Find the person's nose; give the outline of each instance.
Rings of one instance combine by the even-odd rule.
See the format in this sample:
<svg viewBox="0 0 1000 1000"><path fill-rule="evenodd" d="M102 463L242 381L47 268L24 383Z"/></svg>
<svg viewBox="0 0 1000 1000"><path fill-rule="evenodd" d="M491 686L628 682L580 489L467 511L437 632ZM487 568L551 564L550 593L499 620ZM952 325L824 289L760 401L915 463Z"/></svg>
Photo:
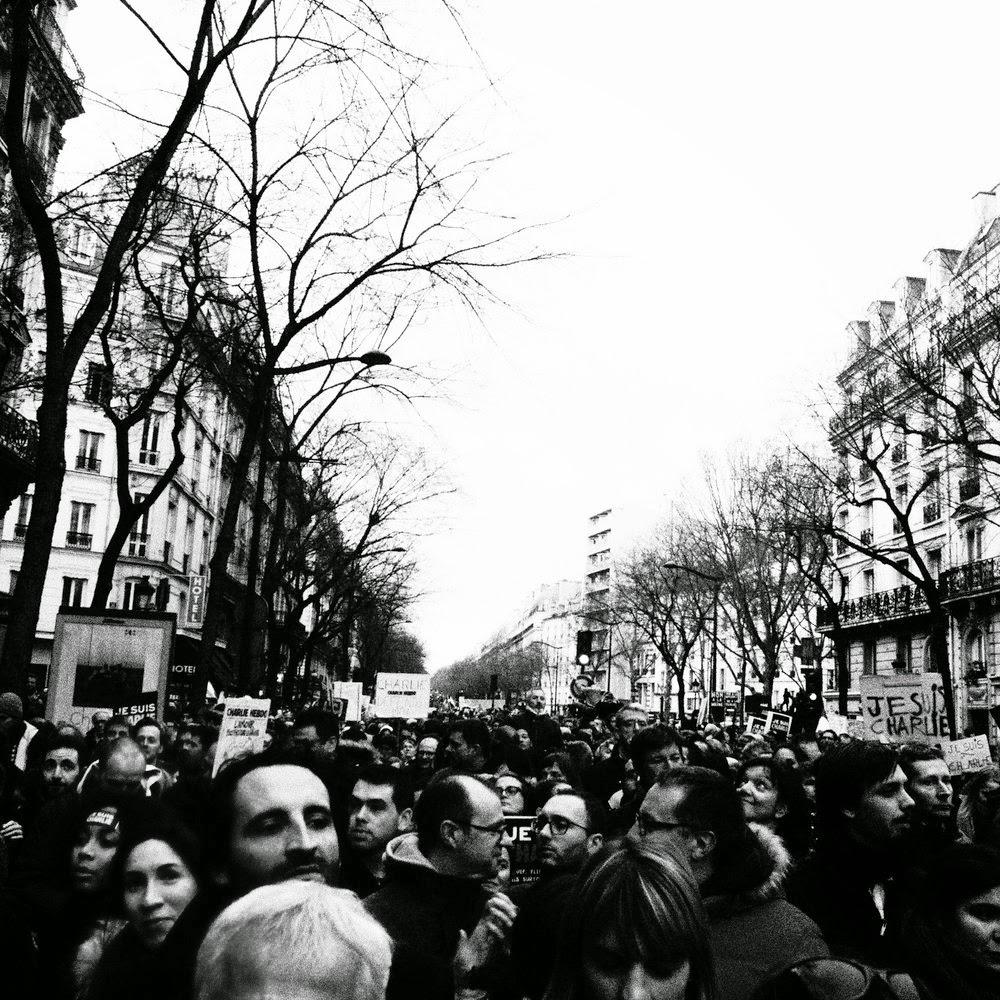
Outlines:
<svg viewBox="0 0 1000 1000"><path fill-rule="evenodd" d="M298 818L290 824L289 832L286 838L286 853L303 852L315 852L318 840L316 831L312 830L302 816Z"/></svg>
<svg viewBox="0 0 1000 1000"><path fill-rule="evenodd" d="M94 849L95 844L93 838L89 838L84 844L80 846L78 850L80 858L84 860L93 860L95 856Z"/></svg>
<svg viewBox="0 0 1000 1000"><path fill-rule="evenodd" d="M633 963L622 978L619 993L619 1000L648 1000L648 992L645 971L640 963Z"/></svg>
<svg viewBox="0 0 1000 1000"><path fill-rule="evenodd" d="M901 791L900 795L899 804L902 811L907 811L914 807L915 803L913 799L906 790L904 787Z"/></svg>
<svg viewBox="0 0 1000 1000"><path fill-rule="evenodd" d="M156 879L150 879L146 886L141 902L142 909L146 912L154 911L164 903L161 887Z"/></svg>

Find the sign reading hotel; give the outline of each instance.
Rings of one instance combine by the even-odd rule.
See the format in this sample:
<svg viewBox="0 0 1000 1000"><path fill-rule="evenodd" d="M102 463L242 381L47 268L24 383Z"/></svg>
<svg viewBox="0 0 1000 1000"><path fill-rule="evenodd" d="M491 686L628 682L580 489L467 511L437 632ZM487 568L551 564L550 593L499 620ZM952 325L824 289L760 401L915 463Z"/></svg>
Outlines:
<svg viewBox="0 0 1000 1000"><path fill-rule="evenodd" d="M376 678L374 707L376 716L380 718L398 718L403 719L428 717L430 708L430 676L426 674L402 673L377 673Z"/></svg>

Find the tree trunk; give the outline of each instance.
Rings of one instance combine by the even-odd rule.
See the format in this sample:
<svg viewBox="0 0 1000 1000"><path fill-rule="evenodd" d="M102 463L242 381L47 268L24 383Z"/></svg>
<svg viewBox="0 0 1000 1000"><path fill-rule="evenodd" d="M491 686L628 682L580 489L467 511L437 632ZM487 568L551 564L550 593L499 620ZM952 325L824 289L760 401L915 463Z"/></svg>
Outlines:
<svg viewBox="0 0 1000 1000"><path fill-rule="evenodd" d="M37 417L39 428L37 469L32 506L17 583L13 594L0 667L0 690L9 690L26 697L28 670L31 664L35 637L66 469L65 454L65 437L67 421L68 390L64 382L54 386L52 379L47 379Z"/></svg>
<svg viewBox="0 0 1000 1000"><path fill-rule="evenodd" d="M940 606L932 608L931 645L934 655L936 672L941 674L944 691L945 705L950 732L950 737L955 740L958 736L952 673L950 666L950 660L948 640L949 624L947 613Z"/></svg>
<svg viewBox="0 0 1000 1000"><path fill-rule="evenodd" d="M264 499L267 465L266 459L267 417L261 434L258 449L258 472L254 498L252 526L247 565L247 578L245 586L238 658L238 687L241 694L247 694L255 679L252 660L253 640L256 629L259 598L257 594L257 584L261 534L264 512Z"/></svg>
<svg viewBox="0 0 1000 1000"><path fill-rule="evenodd" d="M114 579L114 571L126 542L136 521L122 513L108 540L100 562L92 600L90 605L91 609L105 609L112 590Z"/></svg>

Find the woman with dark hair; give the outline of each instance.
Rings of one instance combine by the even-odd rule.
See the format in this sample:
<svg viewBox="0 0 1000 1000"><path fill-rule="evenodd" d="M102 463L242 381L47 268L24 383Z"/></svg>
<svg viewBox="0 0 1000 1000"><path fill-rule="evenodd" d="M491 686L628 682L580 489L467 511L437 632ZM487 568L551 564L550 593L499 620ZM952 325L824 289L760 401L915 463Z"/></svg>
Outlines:
<svg viewBox="0 0 1000 1000"><path fill-rule="evenodd" d="M601 851L589 861L579 876L562 924L553 973L545 1000L617 1000L624 996L642 996L649 1000L715 1000L715 978L706 917L696 883L685 861L668 849L653 850L627 840L621 848Z"/></svg>
<svg viewBox="0 0 1000 1000"><path fill-rule="evenodd" d="M1000 853L991 848L971 845L958 845L936 856L931 864L908 879L903 886L901 912L895 937L902 967L915 978L923 1000L985 1000L1000 997Z"/></svg>
<svg viewBox="0 0 1000 1000"><path fill-rule="evenodd" d="M185 995L190 988L188 964L178 959L177 950L189 951L173 932L180 918L206 882L202 846L190 829L171 813L151 804L126 824L113 871L113 887L128 923L106 949L93 976L87 995L88 1000L123 1000L137 996L167 999Z"/></svg>
<svg viewBox="0 0 1000 1000"><path fill-rule="evenodd" d="M738 768L735 782L742 801L745 818L749 821L766 827L779 835L793 860L800 860L808 854L811 846L811 824L809 802L798 773L768 755L744 760Z"/></svg>
<svg viewBox="0 0 1000 1000"><path fill-rule="evenodd" d="M551 752L544 756L541 769L541 778L570 784L574 788L580 788L580 777L578 771L569 754L562 752Z"/></svg>

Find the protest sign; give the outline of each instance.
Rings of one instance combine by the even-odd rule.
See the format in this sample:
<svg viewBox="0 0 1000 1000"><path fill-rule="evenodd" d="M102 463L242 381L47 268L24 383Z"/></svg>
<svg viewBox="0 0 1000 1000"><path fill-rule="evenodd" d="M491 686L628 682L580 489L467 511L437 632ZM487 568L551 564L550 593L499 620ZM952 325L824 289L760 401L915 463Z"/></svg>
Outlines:
<svg viewBox="0 0 1000 1000"><path fill-rule="evenodd" d="M984 734L944 743L942 747L950 772L955 775L978 770L992 765L992 758L987 738Z"/></svg>
<svg viewBox="0 0 1000 1000"><path fill-rule="evenodd" d="M430 703L430 676L425 674L399 673L377 673L376 680L374 705L377 718L425 718L429 715Z"/></svg>
<svg viewBox="0 0 1000 1000"><path fill-rule="evenodd" d="M859 681L861 706L862 731L864 738L890 743L920 742L937 745L947 741L950 737L941 675L936 673L885 676L862 676Z"/></svg>
<svg viewBox="0 0 1000 1000"><path fill-rule="evenodd" d="M792 716L788 714L772 711L768 711L766 717L765 733L779 733L787 736L790 732L792 720Z"/></svg>
<svg viewBox="0 0 1000 1000"><path fill-rule="evenodd" d="M271 703L269 699L247 698L227 698L219 734L213 771L213 778L226 762L246 754L259 753L264 749L267 723Z"/></svg>
<svg viewBox="0 0 1000 1000"><path fill-rule="evenodd" d="M342 722L346 721L346 714L348 706L347 699L334 697L329 699L328 710Z"/></svg>
<svg viewBox="0 0 1000 1000"><path fill-rule="evenodd" d="M131 727L142 718L156 718L158 703L158 691L143 692L136 700L112 707L112 714L123 716Z"/></svg>
<svg viewBox="0 0 1000 1000"><path fill-rule="evenodd" d="M507 833L512 843L510 850L511 858L511 871L510 886L530 884L539 879L541 872L537 857L537 846L533 828L534 816L506 816Z"/></svg>
<svg viewBox="0 0 1000 1000"><path fill-rule="evenodd" d="M817 734L824 732L832 732L838 736L847 734L849 730L849 726L850 718L836 714L822 716L814 729Z"/></svg>
<svg viewBox="0 0 1000 1000"><path fill-rule="evenodd" d="M765 718L754 716L747 716L745 733L749 735L761 736L765 735L767 723Z"/></svg>
<svg viewBox="0 0 1000 1000"><path fill-rule="evenodd" d="M335 698L343 699L347 702L346 713L341 717L344 722L361 722L361 706L362 686L361 682L334 681L332 685L332 693Z"/></svg>
<svg viewBox="0 0 1000 1000"><path fill-rule="evenodd" d="M488 711L495 707L496 703L496 699L484 698L471 698L463 696L458 699L458 704L460 708L468 708L478 712Z"/></svg>

